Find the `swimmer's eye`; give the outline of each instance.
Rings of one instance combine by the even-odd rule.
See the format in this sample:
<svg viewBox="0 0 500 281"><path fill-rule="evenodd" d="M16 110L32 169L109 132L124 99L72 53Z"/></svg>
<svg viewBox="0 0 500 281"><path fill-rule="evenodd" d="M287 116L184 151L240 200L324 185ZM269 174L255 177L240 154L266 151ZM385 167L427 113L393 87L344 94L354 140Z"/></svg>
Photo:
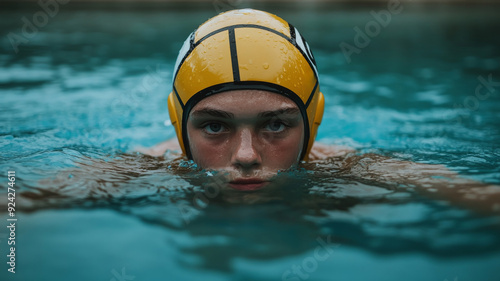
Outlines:
<svg viewBox="0 0 500 281"><path fill-rule="evenodd" d="M271 132L277 133L282 132L289 126L283 122L279 120L274 120L270 122L265 126L265 129Z"/></svg>
<svg viewBox="0 0 500 281"><path fill-rule="evenodd" d="M210 124L206 124L203 128L208 134L218 134L224 132L226 128L222 124L218 123L208 123Z"/></svg>

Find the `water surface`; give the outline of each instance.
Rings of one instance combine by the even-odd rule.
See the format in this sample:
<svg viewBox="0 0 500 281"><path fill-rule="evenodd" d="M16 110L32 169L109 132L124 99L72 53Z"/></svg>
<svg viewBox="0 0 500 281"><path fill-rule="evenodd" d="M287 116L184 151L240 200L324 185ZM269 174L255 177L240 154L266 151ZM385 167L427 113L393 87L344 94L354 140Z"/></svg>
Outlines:
<svg viewBox="0 0 500 281"><path fill-rule="evenodd" d="M500 47L498 7L407 6L358 54L351 55L349 64L338 45L342 42L354 44L355 26L363 27L373 19L369 12L380 7L356 8L339 6L326 9L279 9L278 5L268 8L296 25L309 42L318 62L322 91L326 97L325 117L317 138L324 143L348 145L359 151L349 157L302 165L299 169L281 174L284 186L268 192L249 194L219 194L209 199L202 183L214 178L182 159L154 158L132 152L135 146L150 146L176 135L168 121L167 102L175 56L186 36L203 21L216 14L215 8L188 10L75 9L68 5L15 53L7 37L10 32L21 33L23 15L30 18L37 9L7 9L0 12L1 51L0 56L0 166L6 180L8 170L16 171L17 260L15 276L7 272L7 230L0 230L1 280L125 280L202 280L497 280L500 257L500 218L497 212L480 208L482 202L468 206L420 191L424 186L412 186L390 177L383 180L365 171L367 166L390 175L395 169L381 157L430 164L442 164L464 178L491 185L500 185L500 86L478 98L474 94L482 78L500 82ZM7 185L3 183L1 199L6 202ZM6 224L6 208L2 208L0 221Z"/></svg>

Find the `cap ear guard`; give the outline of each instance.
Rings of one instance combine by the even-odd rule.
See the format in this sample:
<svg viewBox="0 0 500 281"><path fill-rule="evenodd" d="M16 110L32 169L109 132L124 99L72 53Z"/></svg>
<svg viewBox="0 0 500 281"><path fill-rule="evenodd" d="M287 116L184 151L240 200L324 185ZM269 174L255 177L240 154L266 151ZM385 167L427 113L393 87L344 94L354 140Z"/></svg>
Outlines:
<svg viewBox="0 0 500 281"><path fill-rule="evenodd" d="M186 155L186 150L184 144L182 140L181 123L176 109L175 102L177 102L175 96L174 92L171 92L168 97L168 109L169 115L171 122L175 129L178 141L184 155Z"/></svg>
<svg viewBox="0 0 500 281"><path fill-rule="evenodd" d="M310 131L310 137L308 146L303 160L307 161L316 137L319 126L321 124L323 116L324 110L325 101L324 100L324 96L322 92L319 92L318 96L318 100L315 113L314 119L311 130Z"/></svg>
<svg viewBox="0 0 500 281"><path fill-rule="evenodd" d="M319 92L318 102L315 114L314 121L314 129L313 131L315 137L317 130L322 121L324 110L325 103L324 98L324 96L322 92Z"/></svg>

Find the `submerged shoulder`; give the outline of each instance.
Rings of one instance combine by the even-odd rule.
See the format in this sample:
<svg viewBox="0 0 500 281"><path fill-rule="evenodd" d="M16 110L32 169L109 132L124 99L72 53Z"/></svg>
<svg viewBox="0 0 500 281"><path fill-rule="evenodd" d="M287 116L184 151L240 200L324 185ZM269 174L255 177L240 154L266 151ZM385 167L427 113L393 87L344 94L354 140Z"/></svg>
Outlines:
<svg viewBox="0 0 500 281"><path fill-rule="evenodd" d="M324 160L333 157L340 157L345 156L350 153L355 152L353 148L345 146L335 145L329 145L317 142L315 142L309 154L309 160L311 161L320 160Z"/></svg>
<svg viewBox="0 0 500 281"><path fill-rule="evenodd" d="M136 151L142 153L146 155L157 157L162 156L168 151L171 151L180 155L182 154L180 145L179 144L176 138L173 138L166 141L160 143L152 147L138 147L134 149Z"/></svg>

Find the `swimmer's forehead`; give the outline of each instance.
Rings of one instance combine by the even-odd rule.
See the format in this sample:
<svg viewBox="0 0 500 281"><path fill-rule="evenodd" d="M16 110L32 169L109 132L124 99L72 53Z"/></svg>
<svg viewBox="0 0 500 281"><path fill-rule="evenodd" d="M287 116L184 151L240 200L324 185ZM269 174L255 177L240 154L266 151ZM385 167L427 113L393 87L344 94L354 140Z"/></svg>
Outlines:
<svg viewBox="0 0 500 281"><path fill-rule="evenodd" d="M190 116L195 117L208 116L224 118L247 117L273 117L281 115L296 115L301 117L301 112L297 105L291 100L281 95L265 91L255 90L235 90L221 93L205 98L196 105L191 112Z"/></svg>
<svg viewBox="0 0 500 281"><path fill-rule="evenodd" d="M209 20L200 26L196 31L194 41L197 42L197 41L213 32L232 26L243 25L261 25L279 32L290 38L290 28L288 23L282 19L266 12L247 9L241 9L227 12L219 15Z"/></svg>
<svg viewBox="0 0 500 281"><path fill-rule="evenodd" d="M235 113L228 111L224 109L213 108L208 106L193 110L190 115L195 118L213 117L231 119L236 119ZM284 116L297 117L301 117L300 110L296 107L285 107L274 110L262 111L255 112L251 117L264 118L268 118ZM245 115L240 112L236 112L236 115Z"/></svg>

